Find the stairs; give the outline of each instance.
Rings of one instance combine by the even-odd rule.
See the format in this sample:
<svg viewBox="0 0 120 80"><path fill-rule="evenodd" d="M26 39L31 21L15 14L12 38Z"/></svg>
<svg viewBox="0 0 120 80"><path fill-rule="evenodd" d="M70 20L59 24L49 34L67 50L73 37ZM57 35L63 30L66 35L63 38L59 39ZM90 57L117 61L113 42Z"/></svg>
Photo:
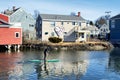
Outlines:
<svg viewBox="0 0 120 80"><path fill-rule="evenodd" d="M69 36L75 31L75 27L73 28L68 32L66 32L68 33L63 36Z"/></svg>

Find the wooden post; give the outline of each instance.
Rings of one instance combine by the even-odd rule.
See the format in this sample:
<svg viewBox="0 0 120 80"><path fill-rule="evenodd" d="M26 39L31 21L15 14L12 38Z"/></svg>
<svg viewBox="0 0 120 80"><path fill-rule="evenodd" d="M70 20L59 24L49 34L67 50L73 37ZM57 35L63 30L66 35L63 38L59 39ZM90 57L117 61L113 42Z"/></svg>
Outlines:
<svg viewBox="0 0 120 80"><path fill-rule="evenodd" d="M8 45L8 50L11 50L11 45Z"/></svg>
<svg viewBox="0 0 120 80"><path fill-rule="evenodd" d="M14 49L16 52L17 48L17 47L18 46L14 45Z"/></svg>
<svg viewBox="0 0 120 80"><path fill-rule="evenodd" d="M8 53L11 53L11 45L8 45L7 47L8 49Z"/></svg>
<svg viewBox="0 0 120 80"><path fill-rule="evenodd" d="M20 49L20 45L17 45L18 49L19 51Z"/></svg>

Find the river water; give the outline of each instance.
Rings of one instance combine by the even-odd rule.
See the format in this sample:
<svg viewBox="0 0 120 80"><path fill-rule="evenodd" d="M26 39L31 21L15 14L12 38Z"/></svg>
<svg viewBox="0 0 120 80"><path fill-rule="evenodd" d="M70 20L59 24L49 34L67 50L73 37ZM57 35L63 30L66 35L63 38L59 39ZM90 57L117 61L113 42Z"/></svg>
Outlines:
<svg viewBox="0 0 120 80"><path fill-rule="evenodd" d="M55 61L47 61L45 64L42 60L42 59L43 59L43 50L39 51L33 50L18 52L1 52L0 55L0 80L120 80L120 49L118 48L116 48L111 51L77 51L73 50L67 51L69 50L63 50L49 51L49 53L47 59L48 60L57 60ZM35 61L33 60L37 60L37 61ZM41 60L39 62L38 60Z"/></svg>

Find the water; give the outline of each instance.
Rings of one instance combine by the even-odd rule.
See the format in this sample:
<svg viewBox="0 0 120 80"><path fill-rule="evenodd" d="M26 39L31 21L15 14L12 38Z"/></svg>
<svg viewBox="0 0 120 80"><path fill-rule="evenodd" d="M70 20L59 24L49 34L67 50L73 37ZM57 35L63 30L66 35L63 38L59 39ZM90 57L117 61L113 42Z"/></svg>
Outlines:
<svg viewBox="0 0 120 80"><path fill-rule="evenodd" d="M73 50L69 51L65 50L57 51L50 51L47 58L49 60L56 59L60 61L56 62L45 62L47 63L41 62L30 62L30 60L38 60L43 59L43 51L31 51L15 52L9 53L5 52L1 52L0 55L0 80L120 80L120 54L119 56L120 49L118 48L117 48L111 51L75 51Z"/></svg>

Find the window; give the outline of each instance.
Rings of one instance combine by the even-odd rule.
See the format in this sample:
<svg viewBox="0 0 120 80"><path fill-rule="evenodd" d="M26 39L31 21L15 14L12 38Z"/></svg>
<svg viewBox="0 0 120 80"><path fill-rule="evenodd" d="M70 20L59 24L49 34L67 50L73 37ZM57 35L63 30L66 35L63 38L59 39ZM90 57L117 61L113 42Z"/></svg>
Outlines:
<svg viewBox="0 0 120 80"><path fill-rule="evenodd" d="M80 23L76 22L75 25L78 25Z"/></svg>
<svg viewBox="0 0 120 80"><path fill-rule="evenodd" d="M77 34L76 32L75 37L78 38L79 36L78 32Z"/></svg>
<svg viewBox="0 0 120 80"><path fill-rule="evenodd" d="M64 22L61 22L61 25L64 25Z"/></svg>
<svg viewBox="0 0 120 80"><path fill-rule="evenodd" d="M29 24L29 27L34 27L34 25L33 24Z"/></svg>
<svg viewBox="0 0 120 80"><path fill-rule="evenodd" d="M80 34L82 35L82 38L84 38L84 33Z"/></svg>
<svg viewBox="0 0 120 80"><path fill-rule="evenodd" d="M81 26L81 22L79 22L79 26Z"/></svg>
<svg viewBox="0 0 120 80"><path fill-rule="evenodd" d="M75 25L75 22L72 22L72 25Z"/></svg>
<svg viewBox="0 0 120 80"><path fill-rule="evenodd" d="M67 32L64 32L64 34L67 34Z"/></svg>
<svg viewBox="0 0 120 80"><path fill-rule="evenodd" d="M48 35L48 32L45 32L45 35Z"/></svg>
<svg viewBox="0 0 120 80"><path fill-rule="evenodd" d="M115 28L115 25L111 25L111 28Z"/></svg>
<svg viewBox="0 0 120 80"><path fill-rule="evenodd" d="M90 32L93 33L93 31Z"/></svg>
<svg viewBox="0 0 120 80"><path fill-rule="evenodd" d="M55 22L51 22L51 26L55 26Z"/></svg>
<svg viewBox="0 0 120 80"><path fill-rule="evenodd" d="M105 28L104 30L103 28L103 32L106 32Z"/></svg>
<svg viewBox="0 0 120 80"><path fill-rule="evenodd" d="M110 21L113 23L115 23L115 20Z"/></svg>
<svg viewBox="0 0 120 80"><path fill-rule="evenodd" d="M42 24L42 21L40 19L40 24Z"/></svg>
<svg viewBox="0 0 120 80"><path fill-rule="evenodd" d="M105 30L108 31L108 29Z"/></svg>
<svg viewBox="0 0 120 80"><path fill-rule="evenodd" d="M54 32L51 32L51 36L54 36Z"/></svg>
<svg viewBox="0 0 120 80"><path fill-rule="evenodd" d="M15 38L20 38L20 33L19 32L15 32Z"/></svg>
<svg viewBox="0 0 120 80"><path fill-rule="evenodd" d="M80 33L80 35L83 39L84 37L84 33Z"/></svg>
<svg viewBox="0 0 120 80"><path fill-rule="evenodd" d="M115 28L115 20L112 20L111 23L111 28Z"/></svg>

